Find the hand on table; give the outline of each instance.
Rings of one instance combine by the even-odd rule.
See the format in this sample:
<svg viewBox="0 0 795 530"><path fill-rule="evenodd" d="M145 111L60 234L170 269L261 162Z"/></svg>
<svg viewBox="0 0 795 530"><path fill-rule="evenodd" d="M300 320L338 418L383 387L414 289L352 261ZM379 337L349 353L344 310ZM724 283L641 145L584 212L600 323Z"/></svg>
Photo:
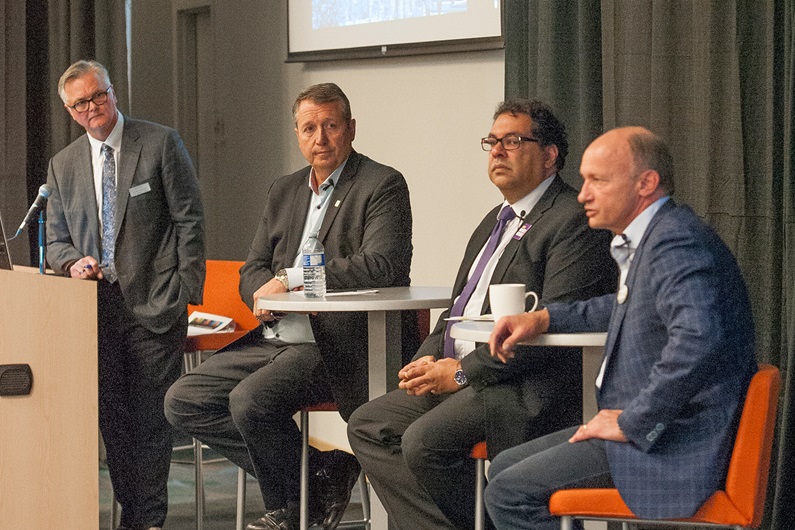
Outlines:
<svg viewBox="0 0 795 530"><path fill-rule="evenodd" d="M277 321L284 317L285 313L281 312L277 312L275 313L266 309L257 308L258 299L263 296L287 292L287 291L283 284L274 277L256 291L253 295L254 308L253 313L256 318L261 322L266 322Z"/></svg>
<svg viewBox="0 0 795 530"><path fill-rule="evenodd" d="M518 343L531 340L546 332L549 327L549 312L545 309L525 313L501 318L496 322L489 340L491 355L497 357L504 363L515 356L513 349Z"/></svg>

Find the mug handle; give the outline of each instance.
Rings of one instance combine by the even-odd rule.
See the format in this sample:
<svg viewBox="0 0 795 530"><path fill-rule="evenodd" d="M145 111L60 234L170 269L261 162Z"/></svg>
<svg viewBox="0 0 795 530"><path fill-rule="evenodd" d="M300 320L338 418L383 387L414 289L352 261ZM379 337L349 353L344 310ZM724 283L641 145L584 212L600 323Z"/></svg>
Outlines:
<svg viewBox="0 0 795 530"><path fill-rule="evenodd" d="M534 297L534 301L532 307L526 312L531 312L535 311L538 305L539 301L539 299L536 293L532 291L529 291L525 293L525 299L530 296Z"/></svg>

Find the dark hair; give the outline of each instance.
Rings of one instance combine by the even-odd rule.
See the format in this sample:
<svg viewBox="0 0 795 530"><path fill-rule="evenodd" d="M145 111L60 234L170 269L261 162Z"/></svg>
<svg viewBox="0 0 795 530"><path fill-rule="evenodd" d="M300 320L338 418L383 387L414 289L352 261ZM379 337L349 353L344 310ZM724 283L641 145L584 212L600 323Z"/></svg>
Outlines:
<svg viewBox="0 0 795 530"><path fill-rule="evenodd" d="M542 147L554 145L558 148L558 155L556 161L556 167L558 171L563 169L568 151L567 133L563 124L556 117L548 105L540 101L516 98L518 99L509 99L499 104L496 109L493 117L495 121L500 115L508 113L514 116L518 114L525 114L531 117L533 123L532 128L534 137L538 139Z"/></svg>
<svg viewBox="0 0 795 530"><path fill-rule="evenodd" d="M351 121L352 115L349 100L343 91L335 83L323 83L313 85L307 88L300 93L293 104L292 111L294 119L297 123L296 117L296 113L301 102L309 100L317 104L339 102L345 121Z"/></svg>
<svg viewBox="0 0 795 530"><path fill-rule="evenodd" d="M628 141L634 160L636 170L641 171L648 169L656 170L660 178L659 187L669 195L674 194L674 171L673 158L667 145L660 137L648 131L629 134Z"/></svg>

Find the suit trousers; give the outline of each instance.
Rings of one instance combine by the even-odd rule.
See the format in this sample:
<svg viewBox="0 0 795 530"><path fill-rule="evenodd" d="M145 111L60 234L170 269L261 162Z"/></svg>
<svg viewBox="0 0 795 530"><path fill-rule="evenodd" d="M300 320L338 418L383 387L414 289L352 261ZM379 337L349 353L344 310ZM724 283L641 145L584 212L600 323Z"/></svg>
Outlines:
<svg viewBox="0 0 795 530"><path fill-rule="evenodd" d="M187 325L187 315L183 314L166 333L156 334L138 324L135 317L128 309L118 283L99 281L98 286L98 346L99 424L106 448L108 469L116 498L121 505L121 525L133 529L163 526L168 508L167 485L172 448L172 430L163 413L163 403L165 392L180 375Z"/></svg>
<svg viewBox="0 0 795 530"><path fill-rule="evenodd" d="M314 343L290 344L264 338L260 328L214 355L177 381L166 395L166 414L170 422L208 445L257 478L266 510L282 508L299 499L301 436L293 416L300 408L334 399L327 382L319 350Z"/></svg>
<svg viewBox="0 0 795 530"><path fill-rule="evenodd" d="M575 426L530 441L502 452L492 461L489 470L489 481L485 493L487 510L497 529L559 530L560 521L550 514L548 508L549 499L553 492L559 489L576 488L615 488L610 476L604 441L599 439L591 439L575 443L567 442L579 426Z"/></svg>
<svg viewBox="0 0 795 530"><path fill-rule="evenodd" d="M476 392L469 386L455 393L442 396L410 396L403 390L395 390L360 407L353 413L348 424L348 435L351 446L395 525L405 530L451 528L469 529L474 526L475 494L475 461L469 457L473 445L485 439L485 409Z"/></svg>

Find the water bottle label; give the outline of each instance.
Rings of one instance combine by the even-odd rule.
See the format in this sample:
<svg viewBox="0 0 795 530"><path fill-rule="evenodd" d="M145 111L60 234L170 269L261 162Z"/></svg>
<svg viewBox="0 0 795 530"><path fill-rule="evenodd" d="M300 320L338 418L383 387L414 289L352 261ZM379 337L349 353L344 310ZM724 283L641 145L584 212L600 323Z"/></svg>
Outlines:
<svg viewBox="0 0 795 530"><path fill-rule="evenodd" d="M321 266L325 266L325 254L303 254L303 267Z"/></svg>

